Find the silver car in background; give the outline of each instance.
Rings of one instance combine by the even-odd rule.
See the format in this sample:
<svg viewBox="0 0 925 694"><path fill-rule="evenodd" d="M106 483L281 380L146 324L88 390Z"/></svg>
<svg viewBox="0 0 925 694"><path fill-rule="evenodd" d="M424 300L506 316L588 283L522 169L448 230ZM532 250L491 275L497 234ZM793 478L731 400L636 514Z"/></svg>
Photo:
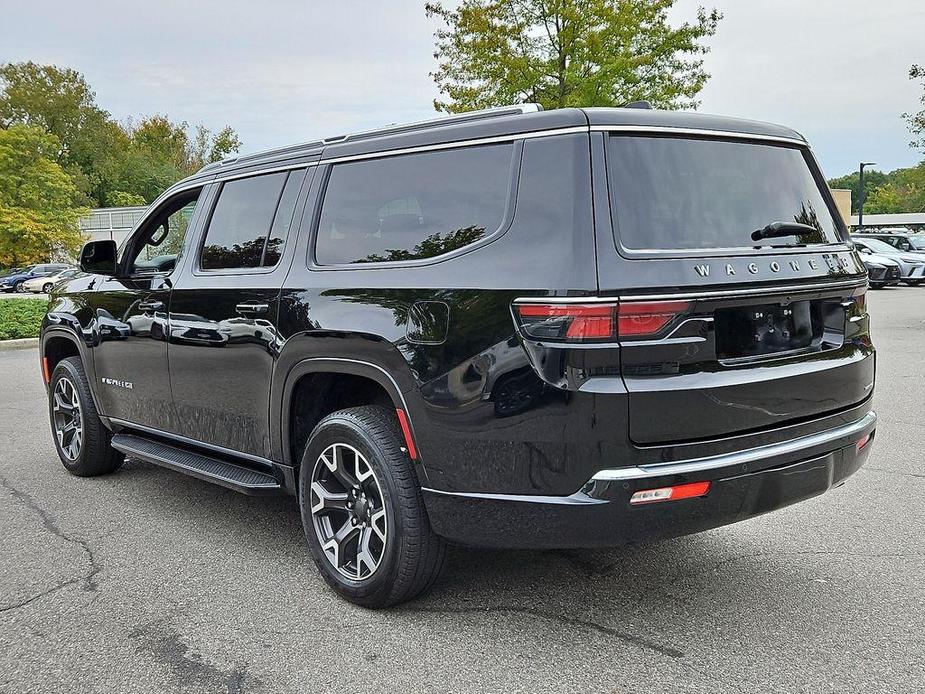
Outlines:
<svg viewBox="0 0 925 694"><path fill-rule="evenodd" d="M902 283L915 287L925 281L925 254L901 251L884 241L877 239L852 235L852 241L864 260L868 254L875 254L889 259L899 265Z"/></svg>

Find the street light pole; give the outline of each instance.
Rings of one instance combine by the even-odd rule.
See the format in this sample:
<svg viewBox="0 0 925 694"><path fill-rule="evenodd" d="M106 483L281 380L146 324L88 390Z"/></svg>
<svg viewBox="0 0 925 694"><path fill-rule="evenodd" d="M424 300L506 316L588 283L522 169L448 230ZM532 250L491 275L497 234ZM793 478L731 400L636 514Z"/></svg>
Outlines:
<svg viewBox="0 0 925 694"><path fill-rule="evenodd" d="M864 183L864 167L876 165L872 162L862 162L859 166L859 189L858 212L858 231L863 231L863 208L866 197Z"/></svg>

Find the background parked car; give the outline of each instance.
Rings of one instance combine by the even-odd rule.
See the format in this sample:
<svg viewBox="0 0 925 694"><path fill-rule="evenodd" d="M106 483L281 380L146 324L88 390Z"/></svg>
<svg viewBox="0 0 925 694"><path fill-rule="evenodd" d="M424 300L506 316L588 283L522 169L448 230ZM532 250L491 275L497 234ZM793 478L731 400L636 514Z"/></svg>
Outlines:
<svg viewBox="0 0 925 694"><path fill-rule="evenodd" d="M902 281L911 286L916 286L925 281L925 254L899 251L888 243L876 238L851 236L856 248L863 254L867 252L888 258L899 265Z"/></svg>
<svg viewBox="0 0 925 694"><path fill-rule="evenodd" d="M874 253L863 247L856 244L869 276L868 280L870 287L878 289L899 284L901 277L900 265L889 257Z"/></svg>
<svg viewBox="0 0 925 694"><path fill-rule="evenodd" d="M28 268L18 267L12 267L6 269L0 270L0 278L7 277L14 274L19 274L25 271Z"/></svg>
<svg viewBox="0 0 925 694"><path fill-rule="evenodd" d="M24 281L21 286L21 290L36 293L48 293L57 282L74 276L80 271L75 268L68 268L46 276L38 276Z"/></svg>
<svg viewBox="0 0 925 694"><path fill-rule="evenodd" d="M0 291L6 292L17 291L23 291L22 286L25 281L37 277L45 277L70 268L70 266L65 264L48 263L34 265L27 268L18 273L9 275L0 279Z"/></svg>
<svg viewBox="0 0 925 694"><path fill-rule="evenodd" d="M900 251L925 254L925 234L919 234L910 232L906 229L885 229L875 233L863 233L855 235L858 238L870 238L884 241Z"/></svg>

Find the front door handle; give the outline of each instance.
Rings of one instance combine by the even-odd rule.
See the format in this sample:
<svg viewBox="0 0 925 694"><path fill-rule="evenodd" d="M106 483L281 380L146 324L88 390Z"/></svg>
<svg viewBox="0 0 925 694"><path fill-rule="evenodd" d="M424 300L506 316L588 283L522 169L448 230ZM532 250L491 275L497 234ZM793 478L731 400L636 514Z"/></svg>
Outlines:
<svg viewBox="0 0 925 694"><path fill-rule="evenodd" d="M266 313L269 309L269 304L253 303L241 303L236 305L236 312L244 314L261 314Z"/></svg>
<svg viewBox="0 0 925 694"><path fill-rule="evenodd" d="M138 308L143 311L161 311L164 307L164 302L156 300L152 300L150 301L143 301L138 304Z"/></svg>

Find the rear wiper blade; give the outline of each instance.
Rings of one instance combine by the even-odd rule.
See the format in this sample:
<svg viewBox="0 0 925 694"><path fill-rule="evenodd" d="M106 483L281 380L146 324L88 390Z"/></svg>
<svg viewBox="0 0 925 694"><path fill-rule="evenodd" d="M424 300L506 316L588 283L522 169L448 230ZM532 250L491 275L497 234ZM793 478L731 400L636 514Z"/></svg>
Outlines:
<svg viewBox="0 0 925 694"><path fill-rule="evenodd" d="M751 235L751 239L754 241L770 238L776 238L807 233L818 233L819 230L813 226L800 223L790 222L774 222L761 229L755 230Z"/></svg>

